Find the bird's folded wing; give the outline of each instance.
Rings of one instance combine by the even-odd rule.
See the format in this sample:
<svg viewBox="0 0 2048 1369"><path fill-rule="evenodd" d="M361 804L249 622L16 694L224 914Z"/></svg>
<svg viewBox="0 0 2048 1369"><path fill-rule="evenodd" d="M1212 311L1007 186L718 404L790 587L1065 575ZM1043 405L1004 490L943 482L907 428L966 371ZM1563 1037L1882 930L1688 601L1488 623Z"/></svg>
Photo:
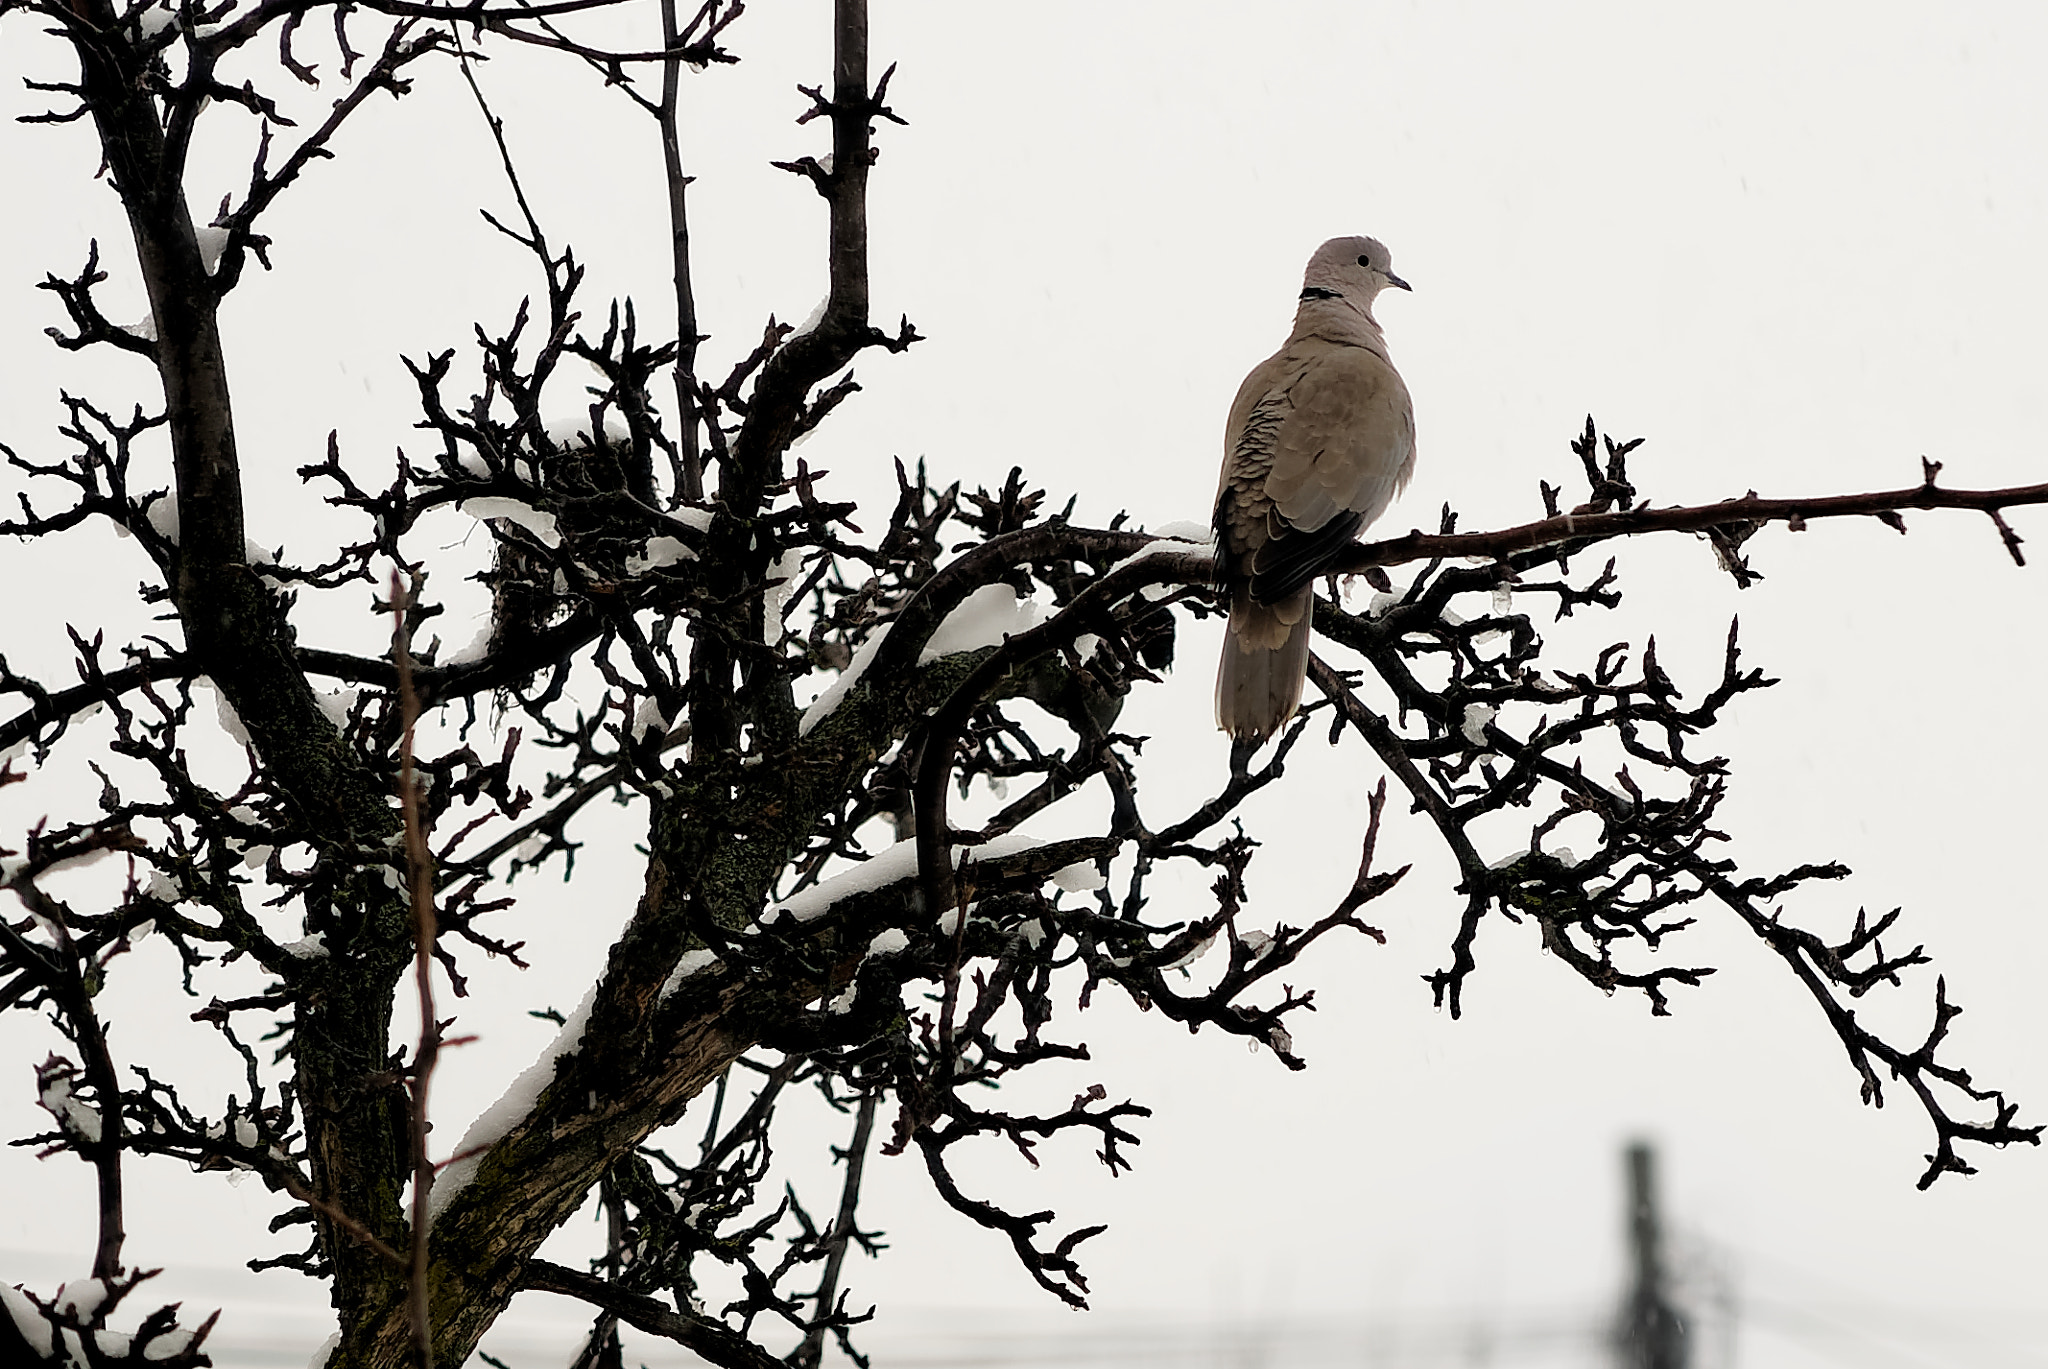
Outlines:
<svg viewBox="0 0 2048 1369"><path fill-rule="evenodd" d="M1354 540L1365 521L1360 513L1342 510L1321 527L1304 531L1284 528L1269 537L1249 559L1249 592L1254 603L1273 605L1290 601L1303 587L1309 585L1335 555Z"/></svg>
<svg viewBox="0 0 2048 1369"><path fill-rule="evenodd" d="M1250 575L1252 599L1270 604L1290 597L1386 508L1410 474L1414 449L1412 410L1406 388L1389 363L1367 348L1324 344L1308 357L1297 356L1284 379L1257 402L1246 416L1230 484L1249 485L1231 520L1264 524L1237 542Z"/></svg>

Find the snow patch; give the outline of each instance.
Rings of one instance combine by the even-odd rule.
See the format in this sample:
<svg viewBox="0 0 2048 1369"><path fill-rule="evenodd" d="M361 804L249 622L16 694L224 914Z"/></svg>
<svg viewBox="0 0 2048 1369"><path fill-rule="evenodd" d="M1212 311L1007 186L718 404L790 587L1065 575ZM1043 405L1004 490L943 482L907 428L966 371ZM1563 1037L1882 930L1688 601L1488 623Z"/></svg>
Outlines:
<svg viewBox="0 0 2048 1369"><path fill-rule="evenodd" d="M487 617L467 644L439 662L444 668L471 664L483 660L488 651L493 633L493 625Z"/></svg>
<svg viewBox="0 0 2048 1369"><path fill-rule="evenodd" d="M428 1200L430 1222L474 1177L488 1149L531 1112L538 1099L555 1078L559 1059L578 1054L597 990L594 984L539 1058L515 1079L506 1092L471 1124L454 1150L465 1157L450 1163L437 1180Z"/></svg>
<svg viewBox="0 0 2048 1369"><path fill-rule="evenodd" d="M285 952L300 959L315 959L327 957L329 953L324 940L324 932L315 932L282 947Z"/></svg>
<svg viewBox="0 0 2048 1369"><path fill-rule="evenodd" d="M191 1347L194 1333L183 1329L175 1329L151 1340L144 1349L144 1360L155 1361L168 1360L183 1354Z"/></svg>
<svg viewBox="0 0 2048 1369"><path fill-rule="evenodd" d="M556 419L545 424L544 431L548 440L558 447L571 450L586 449L593 445L588 429L588 409L573 417ZM632 435L630 425L623 414L616 408L607 407L603 414L604 435L609 443L630 443ZM601 377L603 372L592 363L591 370Z"/></svg>
<svg viewBox="0 0 2048 1369"><path fill-rule="evenodd" d="M722 963L717 955L706 947L686 952L659 990L658 1001L665 1002L685 980L705 971L722 967Z"/></svg>
<svg viewBox="0 0 2048 1369"><path fill-rule="evenodd" d="M829 295L819 301L809 314L788 336L785 342L792 341L815 330L822 321L830 301ZM829 175L830 167L830 158L829 154L820 164Z"/></svg>
<svg viewBox="0 0 2048 1369"><path fill-rule="evenodd" d="M227 228L208 225L195 228L195 237L202 259L203 270L210 276L216 273L229 239L229 232Z"/></svg>
<svg viewBox="0 0 2048 1369"><path fill-rule="evenodd" d="M0 1305L12 1318L15 1325L34 1353L45 1359L51 1358L54 1350L51 1328L40 1312L17 1286L0 1284Z"/></svg>
<svg viewBox="0 0 2048 1369"><path fill-rule="evenodd" d="M74 1094L71 1080L63 1077L51 1078L40 1093L40 1104L59 1120L66 1133L92 1143L100 1142L102 1135L102 1118L96 1109L79 1100ZM91 1308L98 1306L95 1299L82 1315L89 1315ZM79 1296L85 1296L85 1286L81 1283ZM64 1292L60 1289L60 1300ZM105 1291L102 1285L101 1297Z"/></svg>
<svg viewBox="0 0 2048 1369"><path fill-rule="evenodd" d="M164 493L148 503L145 514L146 520L154 531L166 541L174 545L178 543L180 531L179 515L175 499Z"/></svg>
<svg viewBox="0 0 2048 1369"><path fill-rule="evenodd" d="M1054 883L1063 890L1076 893L1090 892L1105 887L1107 879L1094 861L1081 861L1063 868L1053 874Z"/></svg>
<svg viewBox="0 0 2048 1369"><path fill-rule="evenodd" d="M666 735L671 721L661 708L657 699L650 695L642 699L636 709L630 729L631 738L638 743L650 732L657 732Z"/></svg>
<svg viewBox="0 0 2048 1369"><path fill-rule="evenodd" d="M807 708L799 723L799 738L809 735L816 725L830 715L857 684L887 638L892 623L881 626L856 652L846 668Z"/></svg>
<svg viewBox="0 0 2048 1369"><path fill-rule="evenodd" d="M217 719L222 730L237 744L248 749L254 749L250 735L235 709L209 676L199 676L194 679L194 686L202 686L213 694ZM250 810L248 815L243 821L255 822L255 814Z"/></svg>
<svg viewBox="0 0 2048 1369"><path fill-rule="evenodd" d="M1487 746L1485 728L1498 713L1497 707L1482 703L1470 703L1465 706L1461 729L1466 740L1476 746Z"/></svg>
<svg viewBox="0 0 2048 1369"><path fill-rule="evenodd" d="M560 547L561 541L556 515L536 509L522 501L503 497L481 497L459 501L457 510L480 520L501 519L523 528L549 548Z"/></svg>
<svg viewBox="0 0 2048 1369"><path fill-rule="evenodd" d="M160 3L151 7L140 15L137 20L139 32L144 39L152 39L176 25L178 17L173 7Z"/></svg>
<svg viewBox="0 0 2048 1369"><path fill-rule="evenodd" d="M767 571L767 584L763 592L763 642L770 646L777 645L784 634L783 619L789 600L796 590L803 565L803 551L799 548L791 548L780 554Z"/></svg>
<svg viewBox="0 0 2048 1369"><path fill-rule="evenodd" d="M839 901L876 891L915 876L917 866L915 842L900 842L870 859L813 886L766 910L760 920L763 925L773 925L787 918L799 924L815 921Z"/></svg>
<svg viewBox="0 0 2048 1369"><path fill-rule="evenodd" d="M874 892L915 876L917 869L916 842L904 841L840 874L824 880L765 911L760 920L763 925L773 925L786 917L801 925L817 920L837 903L862 894ZM1015 832L1004 834L978 846L959 848L960 856L977 860L998 859L1045 845L1045 840Z"/></svg>
<svg viewBox="0 0 2048 1369"><path fill-rule="evenodd" d="M60 1284L54 1303L57 1312L73 1314L81 1321L89 1321L110 1292L108 1285L97 1277Z"/></svg>
<svg viewBox="0 0 2048 1369"><path fill-rule="evenodd" d="M1205 533L1203 537L1192 542L1172 537L1162 537L1149 543L1131 556L1117 564L1124 567L1157 556L1177 555L1192 552L1214 552L1213 535ZM1163 592L1171 592L1172 586L1164 587Z"/></svg>
<svg viewBox="0 0 2048 1369"><path fill-rule="evenodd" d="M353 685L343 685L331 691L315 690L315 698L324 713L339 727L345 727L348 723L350 712L360 696L361 687Z"/></svg>
<svg viewBox="0 0 2048 1369"><path fill-rule="evenodd" d="M677 537L657 536L647 540L641 552L628 556L624 565L629 575L640 575L652 569L670 566L683 561L696 559L696 553Z"/></svg>
<svg viewBox="0 0 2048 1369"><path fill-rule="evenodd" d="M1044 608L1034 599L1020 596L1012 585L1000 582L981 586L947 615L925 644L917 663L924 665L950 655L999 645L1010 636L1029 630L1044 620Z"/></svg>

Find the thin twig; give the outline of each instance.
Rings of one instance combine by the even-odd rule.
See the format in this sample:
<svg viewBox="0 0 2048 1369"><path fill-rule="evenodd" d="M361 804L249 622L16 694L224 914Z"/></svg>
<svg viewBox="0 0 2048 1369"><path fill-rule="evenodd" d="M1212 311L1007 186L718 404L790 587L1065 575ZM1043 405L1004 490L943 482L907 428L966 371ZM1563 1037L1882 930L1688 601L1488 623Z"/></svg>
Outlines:
<svg viewBox="0 0 2048 1369"><path fill-rule="evenodd" d="M859 1105L853 1135L845 1154L847 1169L837 1216L829 1238L829 1252L819 1286L813 1297L813 1322L798 1349L789 1356L789 1362L801 1369L815 1369L821 1360L824 1341L831 1322L846 1250L856 1230L858 1197L880 1094L872 1091L863 1095Z"/></svg>
<svg viewBox="0 0 2048 1369"><path fill-rule="evenodd" d="M416 993L421 1029L410 1075L412 1192L408 1296L415 1351L420 1369L434 1369L429 1294L429 1202L436 1172L428 1152L428 1109L431 1078L442 1042L432 987L432 960L436 936L432 858L420 803L421 787L415 769L415 730L420 707L412 685L407 616L410 600L399 571L394 570L389 586L393 619L392 656L397 672L403 730L400 771L400 791L409 892L414 917Z"/></svg>

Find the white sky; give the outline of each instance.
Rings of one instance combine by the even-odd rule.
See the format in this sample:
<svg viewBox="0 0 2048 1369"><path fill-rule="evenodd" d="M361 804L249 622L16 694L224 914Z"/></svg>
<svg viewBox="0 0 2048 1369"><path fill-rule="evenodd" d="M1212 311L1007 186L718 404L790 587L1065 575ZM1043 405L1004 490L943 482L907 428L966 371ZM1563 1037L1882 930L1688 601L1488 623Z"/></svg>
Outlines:
<svg viewBox="0 0 2048 1369"><path fill-rule="evenodd" d="M1328 235L1373 233L1416 288L1378 310L1418 409L1419 474L1381 531L1431 524L1448 500L1471 529L1534 516L1536 481L1572 475L1567 443L1590 409L1616 437L1648 436L1631 472L1655 502L1904 486L1927 454L1972 487L2042 480L2047 427L2048 11L2032 5L1489 5L881 4L874 65L901 61L872 188L877 322L907 313L930 342L856 367L864 387L802 453L846 489L876 488L895 454L992 487L1014 463L1096 521L1124 508L1147 525L1205 516L1230 393L1284 334L1304 259ZM1748 1369L1847 1364L2048 1365L2041 1320L2048 1171L2036 1150L1972 1157L1984 1175L1913 1191L1929 1136L1903 1095L1877 1114L1791 980L1718 924L1685 938L1676 958L1723 968L1664 1020L1598 995L1537 953L1532 930L1490 926L1461 1023L1433 1012L1419 976L1441 964L1457 905L1426 835L1402 819L1386 847L1419 868L1379 912L1392 944L1335 947L1304 970L1322 1011L1295 1028L1307 1074L1107 1004L1069 1029L1098 1048L1086 1078L1155 1106L1134 1174L1108 1184L1077 1145L1030 1178L995 1165L989 1182L1111 1232L1088 1246L1099 1315L1080 1323L1034 1292L995 1239L939 1211L910 1160L876 1163L868 1210L895 1248L850 1270L855 1297L885 1304L875 1343L930 1347L940 1305L983 1307L1013 1348L1148 1321L1328 1328L1329 1362L1595 1364L1585 1344L1394 1357L1386 1329L1595 1312L1619 1281L1619 1145L1638 1133L1661 1142L1673 1222L1735 1286ZM1625 550L1626 611L1554 640L1597 646L1651 630L1679 682L1710 683L1729 615L1740 610L1750 661L1785 683L1737 707L1711 748L1735 761L1724 825L1750 873L1838 857L1857 877L1794 899L1787 911L1838 929L1857 906L1903 907L1963 1006L1948 1055L2048 1120L2041 859L2040 569L2013 570L1985 520L1951 513L1753 541L1764 584L1739 595L1690 538ZM257 542L309 550L331 525L291 475L333 428L363 464L416 440L398 354L458 347L536 284L473 212L510 207L451 70L399 106L383 101L275 215L277 274L253 276L228 311ZM767 313L801 320L823 291L821 202L766 160L826 150L792 86L828 76L824 3L760 3L728 33L745 64L692 78L689 148L708 373L751 346ZM484 71L551 232L593 267L584 308L634 293L651 332L668 327L657 149L643 120L565 66L509 57ZM110 299L141 310L117 215L80 130L6 126L9 214L0 215L0 441L48 458L57 386L141 399L139 365L60 356L39 335L59 314L35 280L72 273L94 233L111 263ZM1301 923L1347 887L1372 759L1355 746L1300 762L1256 811L1255 915ZM62 664L60 622L135 624L133 547L82 539L59 571L3 546L11 660ZM134 1261L233 1265L274 1208L264 1193L173 1175L138 1182ZM0 1216L0 1278L44 1283L86 1267L83 1170L9 1151ZM482 1003L573 1005L631 888L604 915L534 885L516 931L551 949L533 975L479 985ZM1190 633L1180 673L1137 716L1170 754L1151 793L1213 786L1226 753L1206 719L1210 642ZM495 1095L553 1029L476 1008L485 1038L436 1079L448 1136ZM46 1039L5 1026L0 1120L19 1126ZM63 79L31 24L6 27L9 73ZM1136 1337L1165 1363L1261 1363L1271 1343L1167 1353L1155 1330ZM245 1296L304 1300L284 1273ZM2012 520L2048 558L2048 519ZM1962 1340L1973 1308L1993 1338ZM6 113L33 107L10 79Z"/></svg>

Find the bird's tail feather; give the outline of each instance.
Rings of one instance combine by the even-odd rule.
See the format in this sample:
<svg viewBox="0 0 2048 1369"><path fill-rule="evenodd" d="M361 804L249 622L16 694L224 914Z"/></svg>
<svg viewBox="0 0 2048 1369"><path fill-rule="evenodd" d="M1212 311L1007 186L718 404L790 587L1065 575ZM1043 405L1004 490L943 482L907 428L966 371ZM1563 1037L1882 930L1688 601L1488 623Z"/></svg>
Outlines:
<svg viewBox="0 0 2048 1369"><path fill-rule="evenodd" d="M1235 739L1254 743L1275 736L1297 710L1303 691L1309 648L1312 587L1305 587L1296 594L1273 605L1257 604L1242 587L1234 595L1217 678L1216 714L1219 727Z"/></svg>

